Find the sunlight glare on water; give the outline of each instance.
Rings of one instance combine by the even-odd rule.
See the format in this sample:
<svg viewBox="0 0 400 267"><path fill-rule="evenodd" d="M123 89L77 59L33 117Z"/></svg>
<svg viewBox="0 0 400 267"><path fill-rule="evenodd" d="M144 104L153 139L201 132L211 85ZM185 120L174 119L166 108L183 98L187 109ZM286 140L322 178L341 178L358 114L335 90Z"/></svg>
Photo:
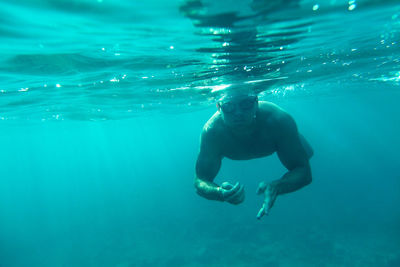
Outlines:
<svg viewBox="0 0 400 267"><path fill-rule="evenodd" d="M10 120L21 119L48 120L58 116L75 120L97 120L120 119L139 115L144 112L173 111L175 105L188 111L208 107L217 96L218 86L241 85L273 97L276 92L286 92L288 88L295 88L292 94L281 93L283 97L322 95L330 92L312 90L308 85L317 81L329 84L350 84L386 83L394 86L398 85L399 60L398 45L400 22L400 9L395 1L386 1L384 5L378 1L306 1L284 0L267 3L261 0L251 2L241 1L240 5L205 1L204 6L193 0L179 1L135 3L127 1L21 1L1 3L3 20L0 30L2 34L2 59L0 63L1 117Z"/></svg>

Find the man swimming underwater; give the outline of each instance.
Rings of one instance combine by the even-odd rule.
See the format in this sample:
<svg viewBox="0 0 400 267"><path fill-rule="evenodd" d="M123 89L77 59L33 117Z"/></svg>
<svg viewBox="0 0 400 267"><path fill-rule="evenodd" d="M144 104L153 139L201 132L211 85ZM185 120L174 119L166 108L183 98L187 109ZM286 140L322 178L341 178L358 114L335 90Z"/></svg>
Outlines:
<svg viewBox="0 0 400 267"><path fill-rule="evenodd" d="M264 202L257 215L258 219L269 212L278 195L293 192L311 183L312 177L309 161L313 154L313 150L304 138L298 133L296 123L290 115L275 104L264 101L259 101L256 94L248 93L228 93L217 102L218 111L212 116L204 126L201 136L200 150L196 164L196 176L194 185L199 195L211 200L225 201L236 205L242 203L245 197L244 187L238 182L234 185L228 182L223 182L220 186L213 182L220 169L222 159L226 157L233 160L246 160L268 156L276 152L281 162L288 170L281 178L268 183L264 181L260 183L257 190L258 195L264 193Z"/></svg>

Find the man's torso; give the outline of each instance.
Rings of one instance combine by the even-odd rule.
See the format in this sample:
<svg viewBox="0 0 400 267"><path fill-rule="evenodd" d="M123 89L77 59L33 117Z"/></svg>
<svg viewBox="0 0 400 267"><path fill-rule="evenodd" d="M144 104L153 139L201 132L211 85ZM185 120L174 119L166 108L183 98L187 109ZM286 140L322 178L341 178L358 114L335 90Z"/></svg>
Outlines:
<svg viewBox="0 0 400 267"><path fill-rule="evenodd" d="M277 133L276 124L274 118L275 115L280 112L285 112L270 102L260 102L260 104L256 119L256 126L254 131L242 136L238 135L235 135L233 131L225 126L220 115L216 113L208 123L210 128L213 128L214 134L213 133L214 138L213 145L218 147L221 156L236 160L245 160L263 157L273 154L276 150L276 141Z"/></svg>

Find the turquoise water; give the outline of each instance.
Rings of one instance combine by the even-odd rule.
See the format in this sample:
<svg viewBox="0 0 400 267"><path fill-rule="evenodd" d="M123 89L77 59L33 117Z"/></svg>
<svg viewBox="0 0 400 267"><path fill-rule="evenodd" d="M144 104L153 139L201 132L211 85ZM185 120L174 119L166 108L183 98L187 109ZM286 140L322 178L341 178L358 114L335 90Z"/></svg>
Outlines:
<svg viewBox="0 0 400 267"><path fill-rule="evenodd" d="M94 1L19 0L0 2L0 137L2 141L0 177L0 266L359 266L400 266L400 191L399 158L400 108L398 104L400 79L400 7L397 1L284 1L141 1ZM291 194L279 196L269 216L259 221L255 217L263 199L255 194L258 182L278 179L285 171L276 156L249 161L225 160L215 182L230 180L244 183L247 200L238 206L204 200L195 194L193 186L194 169L202 126L215 111L215 100L224 89L232 85L257 90L261 99L274 102L286 109L296 120L299 129L314 147L315 154L311 161L314 181L311 185Z"/></svg>

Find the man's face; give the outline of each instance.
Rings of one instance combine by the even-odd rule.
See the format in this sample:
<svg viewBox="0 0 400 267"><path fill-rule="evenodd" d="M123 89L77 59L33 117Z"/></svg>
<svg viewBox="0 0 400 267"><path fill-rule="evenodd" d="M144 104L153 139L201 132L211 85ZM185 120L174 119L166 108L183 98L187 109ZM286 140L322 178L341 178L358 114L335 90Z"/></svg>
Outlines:
<svg viewBox="0 0 400 267"><path fill-rule="evenodd" d="M257 96L251 95L240 95L242 96L237 96L226 99L228 100L223 100L217 103L218 108L222 115L225 124L230 127L236 128L240 128L249 126L253 123L255 119L258 106L258 100Z"/></svg>

